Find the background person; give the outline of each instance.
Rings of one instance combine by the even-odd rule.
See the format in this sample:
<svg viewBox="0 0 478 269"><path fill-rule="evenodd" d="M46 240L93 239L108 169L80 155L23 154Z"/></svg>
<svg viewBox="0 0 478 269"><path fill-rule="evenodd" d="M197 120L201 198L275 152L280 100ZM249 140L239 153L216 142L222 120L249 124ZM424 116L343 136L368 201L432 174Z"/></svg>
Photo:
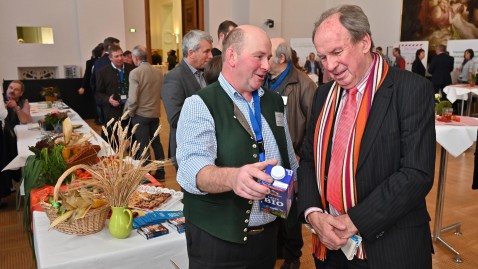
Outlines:
<svg viewBox="0 0 478 269"><path fill-rule="evenodd" d="M474 68L474 59L473 61L474 55L474 51L471 49L466 49L464 53L464 60L459 70L458 82L461 83L467 84L471 79L471 74L475 71Z"/></svg>
<svg viewBox="0 0 478 269"><path fill-rule="evenodd" d="M436 54L431 60L430 64L428 68L428 71L432 76L431 80L433 84L436 93L441 92L443 97L446 98L446 94L442 90L447 86L452 84L451 75L452 70L453 72L454 66L454 58L450 56L446 53L446 47L443 45L438 45L435 50Z"/></svg>
<svg viewBox="0 0 478 269"><path fill-rule="evenodd" d="M416 73L424 77L425 77L426 69L422 62L422 60L425 56L425 51L421 48L416 51L416 56L414 61L412 64L412 72L415 73Z"/></svg>
<svg viewBox="0 0 478 269"><path fill-rule="evenodd" d="M176 132L177 124L185 99L193 94L200 89L207 86L203 76L203 70L208 61L212 58L211 50L212 48L212 36L205 32L198 30L192 30L183 37L183 60L172 70L166 75L163 84L162 97L170 127L169 146L168 154L170 159L176 157Z"/></svg>
<svg viewBox="0 0 478 269"><path fill-rule="evenodd" d="M224 20L218 27L217 33L218 39L215 46L214 47L211 51L212 55L215 56L221 55L222 51L223 41L224 39L231 30L237 27L237 24L232 21L228 20Z"/></svg>
<svg viewBox="0 0 478 269"><path fill-rule="evenodd" d="M395 57L395 61L394 61L392 66L404 70L406 69L406 63L405 59L401 56L401 51L399 47L393 49L393 56Z"/></svg>
<svg viewBox="0 0 478 269"><path fill-rule="evenodd" d="M8 86L6 95L7 99L6 105L0 105L7 110L7 115L1 122L0 128L4 127L2 131L3 136L1 142L3 146L0 154L4 165L6 165L12 161L18 154L17 143L17 138L14 129L15 126L19 124L27 124L32 122L32 118L30 112L30 106L28 100L23 97L25 89L24 83L18 80L13 80ZM7 171L0 172L0 199L9 195L13 186L12 180L19 181L21 177L21 170L15 170L13 171L9 170ZM2 112L2 117L3 118L6 112Z"/></svg>
<svg viewBox="0 0 478 269"><path fill-rule="evenodd" d="M132 55L132 59L137 68L131 71L129 77L129 85L128 98L126 104L126 110L128 110L131 121L131 126L139 125L134 135L136 139L140 144L140 148L139 153L142 153L144 149L150 142L159 126L159 120L161 108L161 94L163 79L163 75L161 71L147 62L147 52L145 47L138 45L133 50ZM154 153L155 160L164 160L164 152L160 140L160 136L158 136L150 143ZM154 174L154 178L164 182L165 176L164 167L160 167ZM146 166L149 162L148 160L145 164Z"/></svg>
<svg viewBox="0 0 478 269"><path fill-rule="evenodd" d="M302 144L305 136L306 125L310 118L310 114L313 98L316 92L317 86L311 78L304 73L296 69L293 64L291 47L284 38L271 38L272 50L272 56L269 60L270 69L265 82L266 88L282 96L283 96L290 134L296 157L299 161ZM302 225L297 219L296 201L294 200L287 220L279 219L278 254L278 258L283 258L284 262L280 269L296 269L300 267L300 258L302 254L301 250L303 246L302 231Z"/></svg>

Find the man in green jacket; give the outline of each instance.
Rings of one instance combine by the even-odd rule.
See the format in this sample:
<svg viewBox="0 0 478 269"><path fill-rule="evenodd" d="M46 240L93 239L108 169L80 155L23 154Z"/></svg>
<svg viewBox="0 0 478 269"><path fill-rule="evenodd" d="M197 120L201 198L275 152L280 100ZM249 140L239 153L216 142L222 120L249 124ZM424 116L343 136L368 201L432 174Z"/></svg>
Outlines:
<svg viewBox="0 0 478 269"><path fill-rule="evenodd" d="M258 183L257 178L272 183L272 178L263 171L268 164L278 164L295 171L298 167L287 126L282 98L278 95L261 88L270 66L268 61L271 56L271 42L266 33L257 26L243 25L231 31L224 41L223 52L223 65L219 80L185 100L178 124L177 135L178 148L177 155L179 166L177 179L184 191L184 212L187 222L186 235L190 268L273 268L276 260L277 224L273 215L260 211L258 202L269 193L269 189Z"/></svg>

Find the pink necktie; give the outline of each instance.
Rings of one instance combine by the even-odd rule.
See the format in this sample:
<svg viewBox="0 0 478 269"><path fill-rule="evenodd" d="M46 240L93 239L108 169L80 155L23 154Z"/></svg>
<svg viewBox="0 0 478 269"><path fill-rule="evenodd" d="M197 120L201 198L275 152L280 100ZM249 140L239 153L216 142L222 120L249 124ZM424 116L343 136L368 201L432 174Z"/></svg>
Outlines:
<svg viewBox="0 0 478 269"><path fill-rule="evenodd" d="M353 129L357 106L356 96L358 89L355 88L347 90L348 94L346 102L341 114L334 138L330 164L328 172L326 200L336 209L342 213L344 213L343 207L342 188L342 173L345 154L349 141L349 137Z"/></svg>

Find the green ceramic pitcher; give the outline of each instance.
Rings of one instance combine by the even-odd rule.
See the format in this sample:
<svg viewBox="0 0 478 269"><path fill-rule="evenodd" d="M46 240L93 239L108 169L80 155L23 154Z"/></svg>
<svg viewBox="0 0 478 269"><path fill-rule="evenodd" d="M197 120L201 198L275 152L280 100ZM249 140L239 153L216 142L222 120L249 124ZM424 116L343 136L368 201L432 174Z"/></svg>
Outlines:
<svg viewBox="0 0 478 269"><path fill-rule="evenodd" d="M129 237L132 230L132 224L133 216L131 211L126 207L112 207L112 214L109 223L109 230L112 236L116 238L123 239Z"/></svg>

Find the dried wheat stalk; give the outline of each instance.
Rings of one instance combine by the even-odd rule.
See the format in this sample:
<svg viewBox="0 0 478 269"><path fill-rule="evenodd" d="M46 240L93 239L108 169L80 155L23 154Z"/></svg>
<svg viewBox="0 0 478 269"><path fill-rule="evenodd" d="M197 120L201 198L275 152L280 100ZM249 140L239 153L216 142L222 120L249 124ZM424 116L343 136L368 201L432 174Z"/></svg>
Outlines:
<svg viewBox="0 0 478 269"><path fill-rule="evenodd" d="M142 151L137 160L133 160L140 148L140 144L136 142L131 143L132 138L138 127L138 123L133 127L128 137L128 126L124 128L121 126L121 122L127 115L126 111L119 121L110 120L106 126L113 124L113 130L118 136L108 134L107 129L103 127L103 131L108 139L109 146L103 143L103 147L108 158L93 166L81 164L73 166L63 173L61 177L65 177L76 170L81 168L90 172L93 178L82 182L82 184L94 187L102 190L105 198L109 205L116 207L120 207L127 206L130 197L141 182L145 174L152 170L156 170L171 162L169 160L163 161L149 160L149 148L152 142L159 134L161 126L158 127L150 141L143 152ZM54 199L57 200L57 194Z"/></svg>

